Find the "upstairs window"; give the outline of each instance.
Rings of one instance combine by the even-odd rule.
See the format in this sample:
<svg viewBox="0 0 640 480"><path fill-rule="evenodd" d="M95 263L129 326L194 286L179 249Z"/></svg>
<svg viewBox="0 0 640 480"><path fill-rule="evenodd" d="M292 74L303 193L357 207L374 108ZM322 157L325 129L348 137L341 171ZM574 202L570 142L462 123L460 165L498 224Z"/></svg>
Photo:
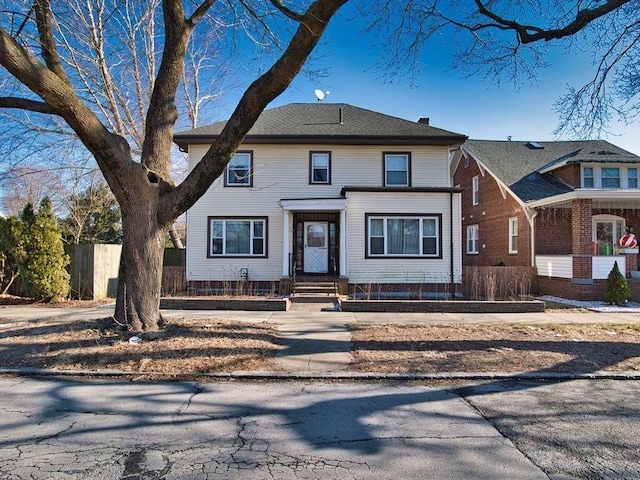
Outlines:
<svg viewBox="0 0 640 480"><path fill-rule="evenodd" d="M518 254L518 217L514 217L509 219L509 254Z"/></svg>
<svg viewBox="0 0 640 480"><path fill-rule="evenodd" d="M594 176L593 168L591 167L584 167L583 170L583 188L593 188L595 187Z"/></svg>
<svg viewBox="0 0 640 480"><path fill-rule="evenodd" d="M632 189L633 188L638 188L638 177L637 168L633 167L635 168L628 168L627 171L627 183L628 188Z"/></svg>
<svg viewBox="0 0 640 480"><path fill-rule="evenodd" d="M620 168L615 168L607 167L601 169L602 175L601 182L602 188L620 188Z"/></svg>
<svg viewBox="0 0 640 480"><path fill-rule="evenodd" d="M225 186L252 186L253 182L252 174L253 166L253 152L236 152L230 160L227 166L225 177Z"/></svg>
<svg viewBox="0 0 640 480"><path fill-rule="evenodd" d="M589 189L638 189L638 168L634 166L627 166L622 164L614 165L609 164L604 166L597 165L587 166L583 166L581 170L582 184L582 188Z"/></svg>
<svg viewBox="0 0 640 480"><path fill-rule="evenodd" d="M330 170L331 164L331 156L330 152L310 152L310 184L330 184L331 182Z"/></svg>
<svg viewBox="0 0 640 480"><path fill-rule="evenodd" d="M410 153L386 153L384 156L384 186L410 186Z"/></svg>
<svg viewBox="0 0 640 480"><path fill-rule="evenodd" d="M478 254L478 237L479 229L478 225L472 225L467 227L467 254Z"/></svg>
<svg viewBox="0 0 640 480"><path fill-rule="evenodd" d="M473 205L478 205L479 203L479 176L474 176L472 179L472 199Z"/></svg>

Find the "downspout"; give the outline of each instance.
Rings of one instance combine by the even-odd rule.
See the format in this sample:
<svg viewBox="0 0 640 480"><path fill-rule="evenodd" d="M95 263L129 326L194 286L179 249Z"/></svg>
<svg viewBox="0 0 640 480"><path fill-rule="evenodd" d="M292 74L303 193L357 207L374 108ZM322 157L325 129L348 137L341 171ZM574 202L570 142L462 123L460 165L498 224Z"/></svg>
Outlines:
<svg viewBox="0 0 640 480"><path fill-rule="evenodd" d="M450 298L453 299L455 298L455 292L454 269L454 236L453 229L454 225L453 216L453 192L450 192Z"/></svg>
<svg viewBox="0 0 640 480"><path fill-rule="evenodd" d="M531 236L530 240L531 256L531 266L537 267L535 259L536 255L535 254L535 220L538 214L538 210L534 210L532 214L526 214L530 225L530 230Z"/></svg>

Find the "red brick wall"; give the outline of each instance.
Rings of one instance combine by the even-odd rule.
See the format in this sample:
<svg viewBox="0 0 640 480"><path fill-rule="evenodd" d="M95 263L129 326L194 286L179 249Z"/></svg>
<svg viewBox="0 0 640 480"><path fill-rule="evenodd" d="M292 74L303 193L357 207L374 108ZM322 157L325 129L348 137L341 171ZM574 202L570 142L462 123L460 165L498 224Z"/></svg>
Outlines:
<svg viewBox="0 0 640 480"><path fill-rule="evenodd" d="M508 266L531 266L530 239L530 226L520 204L509 194L504 198L494 178L487 171L483 177L475 161L471 157L467 168L463 157L454 175L454 185L458 185L464 189L462 196L462 226L463 266L489 266L496 265L501 263ZM479 225L479 254L467 254L466 235L467 225ZM518 254L509 254L509 221L511 217L518 217ZM479 205L472 205L472 179L475 175L479 175Z"/></svg>
<svg viewBox="0 0 640 480"><path fill-rule="evenodd" d="M569 164L555 170L551 172L552 175L567 184L576 187L581 187L580 164Z"/></svg>
<svg viewBox="0 0 640 480"><path fill-rule="evenodd" d="M537 254L544 255L567 255L572 253L572 235L571 231L572 219L572 213L570 209L564 208L551 209L540 210L535 220L535 229ZM635 210L593 209L591 215L597 215L604 214L620 216L626 219L626 224L631 227L636 235L640 235L640 210ZM591 228L591 219L587 219L587 223L589 231L589 238L592 239Z"/></svg>
<svg viewBox="0 0 640 480"><path fill-rule="evenodd" d="M538 276L538 288L541 295L547 295L584 301L598 301L603 299L603 297L606 280L594 280L593 284L581 285L574 283L570 279L560 278L551 278Z"/></svg>
<svg viewBox="0 0 640 480"><path fill-rule="evenodd" d="M572 253L572 244L571 221L572 217L571 210L558 208L541 210L535 218L535 241L537 254L544 255L568 255Z"/></svg>

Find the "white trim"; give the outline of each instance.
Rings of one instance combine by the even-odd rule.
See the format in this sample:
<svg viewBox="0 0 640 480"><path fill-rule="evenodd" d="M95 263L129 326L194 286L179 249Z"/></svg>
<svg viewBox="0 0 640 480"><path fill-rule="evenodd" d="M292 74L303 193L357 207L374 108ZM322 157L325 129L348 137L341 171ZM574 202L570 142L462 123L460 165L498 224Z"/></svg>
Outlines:
<svg viewBox="0 0 640 480"><path fill-rule="evenodd" d="M282 275L285 279L289 277L289 264L290 244L290 240L293 235L290 216L292 211L340 211L340 223L339 227L340 237L339 260L339 269L341 276L347 276L347 269L346 254L347 256L346 218L347 198L322 198L320 199L283 199L278 202L284 212L283 231L282 268Z"/></svg>
<svg viewBox="0 0 640 480"><path fill-rule="evenodd" d="M291 213L285 210L283 213L283 234L282 257L282 278L288 278L290 274L289 271L290 253L290 243L293 233L291 229Z"/></svg>
<svg viewBox="0 0 640 480"><path fill-rule="evenodd" d="M509 233L508 242L508 254L517 254L518 252L517 239L518 241L518 217L510 217L508 220L508 229ZM512 247L512 242L514 236L516 240L516 247L514 250ZM513 228L514 224L515 220L515 229Z"/></svg>
<svg viewBox="0 0 640 480"><path fill-rule="evenodd" d="M465 248L467 254L479 254L479 226L476 224L472 225L468 225L466 228L466 250ZM475 250L469 250L469 244L470 240L475 240ZM475 238L470 238L470 233L474 231L475 233Z"/></svg>
<svg viewBox="0 0 640 480"><path fill-rule="evenodd" d="M535 219L538 213L535 209L536 205L532 205L531 203L526 203L507 186L502 180L492 173L490 169L486 167L474 153L463 144L460 148L464 152L470 155L474 159L484 177L484 171L485 169L494 180L505 192L509 192L510 196L521 206L529 224L529 231L531 239L531 265L536 266L535 255L536 255L534 242L535 234L534 230L535 224Z"/></svg>
<svg viewBox="0 0 640 480"><path fill-rule="evenodd" d="M599 190L589 189L578 189L573 191L551 197L529 202L524 205L529 208L535 208L554 205L554 204L568 202L581 199L604 200L616 199L625 200L637 200L639 193L637 189L630 190L616 189Z"/></svg>
<svg viewBox="0 0 640 480"><path fill-rule="evenodd" d="M320 199L283 199L279 201L281 208L286 211L291 210L307 211L314 210L345 210L347 207L347 198L322 198Z"/></svg>
<svg viewBox="0 0 640 480"><path fill-rule="evenodd" d="M474 206L479 204L480 197L479 190L479 175L475 175L472 179L472 205L475 205Z"/></svg>
<svg viewBox="0 0 640 480"><path fill-rule="evenodd" d="M342 209L340 212L340 217L339 234L340 240L339 249L339 273L341 277L348 277L347 266L347 231L346 210Z"/></svg>

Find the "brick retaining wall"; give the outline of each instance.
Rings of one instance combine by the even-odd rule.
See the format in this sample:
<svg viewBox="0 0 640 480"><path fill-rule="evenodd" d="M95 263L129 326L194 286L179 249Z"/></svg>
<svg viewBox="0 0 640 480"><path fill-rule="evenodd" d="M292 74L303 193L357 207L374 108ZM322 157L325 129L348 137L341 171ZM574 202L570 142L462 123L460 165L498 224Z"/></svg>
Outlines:
<svg viewBox="0 0 640 480"><path fill-rule="evenodd" d="M231 298L162 298L160 304L160 309L185 310L233 310L256 311L286 311L288 308L289 300L284 298L278 299L262 298L253 299Z"/></svg>
<svg viewBox="0 0 640 480"><path fill-rule="evenodd" d="M400 301L386 300L372 300L368 301L350 300L343 300L341 303L343 312L399 312L408 313L412 312L423 313L520 313L545 312L545 304L541 301L500 301L496 302L482 301L418 301L404 300Z"/></svg>

